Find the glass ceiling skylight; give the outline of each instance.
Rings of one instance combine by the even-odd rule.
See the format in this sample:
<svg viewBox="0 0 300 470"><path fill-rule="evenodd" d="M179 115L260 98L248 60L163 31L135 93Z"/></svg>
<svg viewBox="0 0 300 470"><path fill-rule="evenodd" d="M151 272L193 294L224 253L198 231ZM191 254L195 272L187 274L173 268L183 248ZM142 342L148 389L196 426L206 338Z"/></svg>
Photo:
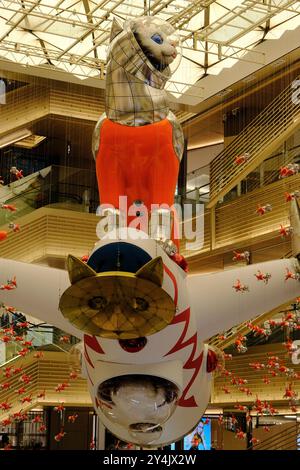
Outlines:
<svg viewBox="0 0 300 470"><path fill-rule="evenodd" d="M105 79L105 62L112 18L116 17L121 22L132 17L144 15L155 15L169 22L180 31L183 49L183 58L180 66L167 87L170 92L178 96L185 92L203 76L209 74L218 74L225 68L231 67L238 59L263 64L264 56L255 50L255 46L263 40L279 39L287 29L294 29L300 25L300 2L296 0L217 0L102 0L98 1L84 0L0 0L0 59L9 61L26 66L35 66L68 72L82 79L93 77Z"/></svg>

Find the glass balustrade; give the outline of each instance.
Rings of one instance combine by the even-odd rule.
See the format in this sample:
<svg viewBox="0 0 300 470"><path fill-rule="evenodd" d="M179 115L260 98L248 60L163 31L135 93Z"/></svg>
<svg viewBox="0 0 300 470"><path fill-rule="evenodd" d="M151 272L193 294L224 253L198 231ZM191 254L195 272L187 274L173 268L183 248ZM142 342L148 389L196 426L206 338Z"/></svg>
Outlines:
<svg viewBox="0 0 300 470"><path fill-rule="evenodd" d="M40 171L19 180L8 185L0 187L0 203L4 204L9 207L0 210L0 227L4 227L12 223L17 223L18 219L26 215L39 208L44 207L95 213L99 202L96 176L94 171L82 169L52 165Z"/></svg>
<svg viewBox="0 0 300 470"><path fill-rule="evenodd" d="M290 164L300 163L300 145L297 144L300 138L300 131L297 131L294 135L279 148L267 158L253 171L235 187L225 195L221 202L228 202L233 200L242 195L273 183L279 180L279 174L280 168ZM210 191L209 170L207 165L190 172L187 176L187 184L186 197L184 201L181 198L181 202L199 203L206 204L210 201Z"/></svg>
<svg viewBox="0 0 300 470"><path fill-rule="evenodd" d="M0 367L10 362L16 358L20 357L25 348L28 348L28 353L31 351L41 351L45 350L69 353L73 347L81 341L79 339L66 333L58 328L47 324L35 324L29 323L27 328L23 328L21 332L17 325L14 328L16 335L14 336L9 333L5 334L4 329L0 329ZM17 336L23 336L23 341L17 341L13 338ZM7 342L3 341L4 336L10 336L11 340ZM7 329L11 327L11 325L7 325Z"/></svg>

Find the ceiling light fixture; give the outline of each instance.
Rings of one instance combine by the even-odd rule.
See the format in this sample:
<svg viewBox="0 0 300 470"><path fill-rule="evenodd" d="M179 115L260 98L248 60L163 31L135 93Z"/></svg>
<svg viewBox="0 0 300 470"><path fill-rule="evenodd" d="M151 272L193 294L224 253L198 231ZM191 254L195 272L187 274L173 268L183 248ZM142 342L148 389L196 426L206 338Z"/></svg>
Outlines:
<svg viewBox="0 0 300 470"><path fill-rule="evenodd" d="M217 94L217 96L222 97L223 97L232 92L232 89L230 88L226 88L228 89L225 89L221 91Z"/></svg>
<svg viewBox="0 0 300 470"><path fill-rule="evenodd" d="M242 81L247 84L257 79L258 78L254 75L251 75L247 77Z"/></svg>
<svg viewBox="0 0 300 470"><path fill-rule="evenodd" d="M279 59L272 63L271 64L272 67L277 67L286 63L286 60L282 58L280 59Z"/></svg>

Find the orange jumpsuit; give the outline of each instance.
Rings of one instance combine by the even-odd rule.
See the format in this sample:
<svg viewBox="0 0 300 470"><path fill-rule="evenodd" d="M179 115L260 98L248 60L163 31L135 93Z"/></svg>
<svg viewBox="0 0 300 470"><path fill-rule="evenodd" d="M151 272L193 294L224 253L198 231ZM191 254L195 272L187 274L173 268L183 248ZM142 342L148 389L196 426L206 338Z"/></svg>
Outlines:
<svg viewBox="0 0 300 470"><path fill-rule="evenodd" d="M128 209L135 201L142 201L147 208L150 220L151 204L166 204L171 207L174 203L174 198L179 168L179 161L174 150L172 138L172 124L166 119L153 124L135 127L122 125L107 119L102 124L100 135L100 143L96 160L96 170L101 204L110 204L119 209L119 196L127 196L127 205ZM131 217L127 217L127 223L130 222Z"/></svg>

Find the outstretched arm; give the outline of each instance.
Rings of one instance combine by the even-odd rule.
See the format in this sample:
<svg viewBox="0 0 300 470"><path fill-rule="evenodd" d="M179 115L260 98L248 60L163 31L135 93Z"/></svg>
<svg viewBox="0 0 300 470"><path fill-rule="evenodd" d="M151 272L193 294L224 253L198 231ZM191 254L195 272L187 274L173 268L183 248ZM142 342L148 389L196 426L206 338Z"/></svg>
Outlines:
<svg viewBox="0 0 300 470"><path fill-rule="evenodd" d="M33 264L29 264L7 259L0 259L0 264L1 268L0 275L0 284L5 284L7 280L12 279L16 274L17 288L9 291L5 290L0 290L0 301L7 305L12 306L26 314L37 318L55 326L72 335L82 338L83 334L81 331L73 327L63 316L58 308L60 296L70 284L67 271L46 267Z"/></svg>
<svg viewBox="0 0 300 470"><path fill-rule="evenodd" d="M105 113L103 113L98 120L93 132L92 139L92 152L95 160L96 160L98 151L100 146L100 134L103 123L107 117Z"/></svg>
<svg viewBox="0 0 300 470"><path fill-rule="evenodd" d="M290 258L261 263L205 275L189 275L187 281L191 304L191 308L197 319L198 331L204 341L213 335L228 329L245 321L269 311L300 296L300 282L291 278L285 281L287 270L295 274L299 268L298 261L294 258ZM255 275L259 271L272 274L267 283L262 280L257 280ZM238 279L242 285L248 286L249 291L237 291L232 287Z"/></svg>
<svg viewBox="0 0 300 470"><path fill-rule="evenodd" d="M181 125L172 111L169 111L167 118L171 124L173 132L172 133L173 146L176 154L179 160L182 158L184 149L184 137Z"/></svg>

